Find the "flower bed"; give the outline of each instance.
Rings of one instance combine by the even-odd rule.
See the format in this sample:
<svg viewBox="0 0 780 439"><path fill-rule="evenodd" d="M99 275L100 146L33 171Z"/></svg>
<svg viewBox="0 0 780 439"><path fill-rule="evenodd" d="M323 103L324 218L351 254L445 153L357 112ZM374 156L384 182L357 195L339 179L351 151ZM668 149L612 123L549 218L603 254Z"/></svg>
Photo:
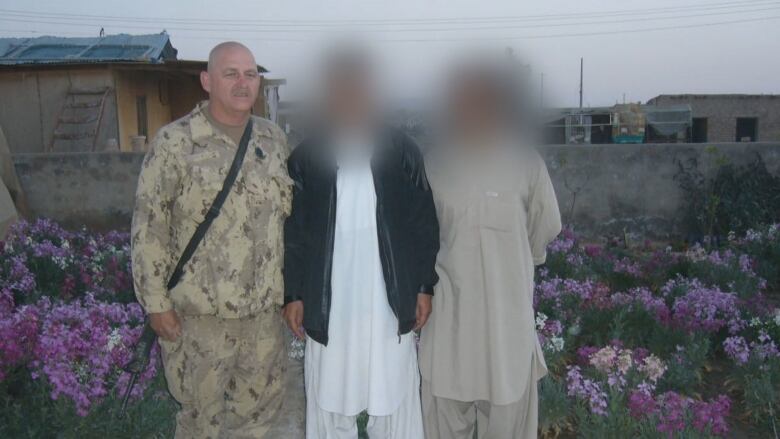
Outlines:
<svg viewBox="0 0 780 439"><path fill-rule="evenodd" d="M127 388L129 375L121 369L128 361L142 330L144 313L132 294L129 258L129 236L123 233L94 234L85 231L69 232L47 219L32 223L17 223L0 247L0 393L0 437L51 437L63 434L68 437L98 434L121 437L137 437L141 431L164 431L170 423L163 419L155 425L138 425L137 421L145 408L159 411L161 402L172 413L167 395L155 394L161 387L147 391L151 382L158 382L159 357L155 351L147 368L132 391L133 415L122 420L116 419L121 397ZM150 403L138 404L142 397Z"/></svg>
<svg viewBox="0 0 780 439"><path fill-rule="evenodd" d="M776 425L780 403L780 355L777 344L780 339L780 311L778 307L778 268L780 264L780 230L776 224L760 231L749 231L742 239L732 235L726 248L708 250L700 246L674 251L670 248L655 250L648 244L643 249L628 251L619 244L581 245L568 230L549 246L548 263L539 269L534 299L537 312L537 330L551 373L541 381L540 424L545 436L574 434L583 437L773 437L780 425Z"/></svg>
<svg viewBox="0 0 780 439"><path fill-rule="evenodd" d="M709 250L699 246L676 249L647 246L629 250L615 241L602 245L584 245L568 230L549 246L548 263L538 270L534 301L537 311L536 326L550 372L540 383L540 429L546 437L729 437L740 434L772 438L780 402L780 314L777 291L780 277L780 232L777 225L731 237L724 248ZM129 377L122 370L141 332L143 313L132 294L127 233L67 232L51 221L17 224L0 248L0 437L170 437L175 406L165 389L157 354L135 387L126 418L115 418Z"/></svg>

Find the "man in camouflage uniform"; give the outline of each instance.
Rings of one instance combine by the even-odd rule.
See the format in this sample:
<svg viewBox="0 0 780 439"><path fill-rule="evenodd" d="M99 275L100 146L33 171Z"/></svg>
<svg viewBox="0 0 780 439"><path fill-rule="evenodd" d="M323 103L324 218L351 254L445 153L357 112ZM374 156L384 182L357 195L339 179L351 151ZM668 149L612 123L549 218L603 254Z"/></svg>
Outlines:
<svg viewBox="0 0 780 439"><path fill-rule="evenodd" d="M162 128L153 141L144 162L138 184L132 230L133 275L138 299L149 315L150 323L160 338L164 367L170 392L181 405L176 428L176 438L256 438L265 436L282 406L286 351L279 312L283 299L283 223L290 210L291 182L286 172L287 146L283 132L269 121L249 115L261 85L255 61L248 48L233 42L217 45L210 54L208 71L201 74L201 81L210 98L196 107L189 115ZM182 252L222 186L250 116L254 124L245 159L236 180L220 212L185 268L179 284L169 291L165 287Z"/></svg>

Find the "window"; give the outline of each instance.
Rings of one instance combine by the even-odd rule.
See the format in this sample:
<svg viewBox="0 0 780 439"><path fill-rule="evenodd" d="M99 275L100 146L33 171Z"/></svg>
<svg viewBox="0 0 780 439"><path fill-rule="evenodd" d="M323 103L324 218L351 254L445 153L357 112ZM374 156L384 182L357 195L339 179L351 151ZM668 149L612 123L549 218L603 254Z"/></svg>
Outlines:
<svg viewBox="0 0 780 439"><path fill-rule="evenodd" d="M743 118L737 118L736 123L736 142L756 142L758 139L758 119L754 117L745 117Z"/></svg>
<svg viewBox="0 0 780 439"><path fill-rule="evenodd" d="M137 120L137 135L142 136L148 136L148 119L147 114L146 95L136 96Z"/></svg>
<svg viewBox="0 0 780 439"><path fill-rule="evenodd" d="M692 121L691 142L696 143L703 143L707 142L707 133L708 127L707 122L707 118L693 118Z"/></svg>

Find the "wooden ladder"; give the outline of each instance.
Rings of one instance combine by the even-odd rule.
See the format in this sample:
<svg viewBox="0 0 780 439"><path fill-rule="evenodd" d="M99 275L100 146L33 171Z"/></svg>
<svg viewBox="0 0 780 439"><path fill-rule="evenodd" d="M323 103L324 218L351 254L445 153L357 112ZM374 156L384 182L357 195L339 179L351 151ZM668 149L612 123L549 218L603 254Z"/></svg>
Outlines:
<svg viewBox="0 0 780 439"><path fill-rule="evenodd" d="M70 89L67 95L54 129L49 151L54 152L74 152L95 151L98 137L101 126L106 101L111 89L107 87L103 89L91 90L78 90Z"/></svg>

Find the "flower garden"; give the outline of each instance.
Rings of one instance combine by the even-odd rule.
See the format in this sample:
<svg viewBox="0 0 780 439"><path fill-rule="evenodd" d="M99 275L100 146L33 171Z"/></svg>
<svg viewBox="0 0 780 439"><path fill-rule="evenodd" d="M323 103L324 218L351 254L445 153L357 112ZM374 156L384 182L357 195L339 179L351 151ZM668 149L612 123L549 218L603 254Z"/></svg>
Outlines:
<svg viewBox="0 0 780 439"><path fill-rule="evenodd" d="M780 400L780 226L776 224L722 240L719 247L650 244L629 247L622 241L582 243L568 230L549 246L548 262L538 270L535 295L536 325L550 373L540 384L540 430L545 437L632 438L778 437ZM70 232L47 220L16 224L0 249L0 437L26 438L51 437L171 437L176 406L166 391L156 354L136 385L127 412L120 417L119 408L130 377L123 370L142 331L143 313L132 294L127 233Z"/></svg>

